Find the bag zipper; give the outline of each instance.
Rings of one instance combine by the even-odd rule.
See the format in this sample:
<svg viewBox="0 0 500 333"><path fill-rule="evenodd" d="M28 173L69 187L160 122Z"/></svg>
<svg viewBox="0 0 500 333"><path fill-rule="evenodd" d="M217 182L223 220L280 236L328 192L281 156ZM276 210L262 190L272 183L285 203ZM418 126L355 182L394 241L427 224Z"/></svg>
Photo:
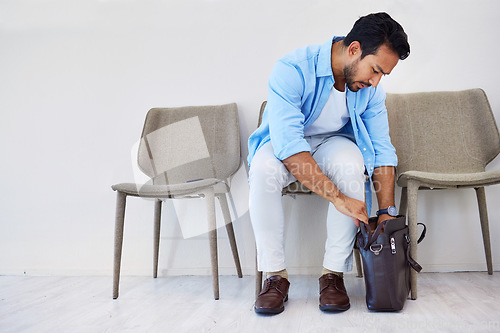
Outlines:
<svg viewBox="0 0 500 333"><path fill-rule="evenodd" d="M391 237L390 240L391 252L392 254L396 254L396 248L395 241L394 237Z"/></svg>

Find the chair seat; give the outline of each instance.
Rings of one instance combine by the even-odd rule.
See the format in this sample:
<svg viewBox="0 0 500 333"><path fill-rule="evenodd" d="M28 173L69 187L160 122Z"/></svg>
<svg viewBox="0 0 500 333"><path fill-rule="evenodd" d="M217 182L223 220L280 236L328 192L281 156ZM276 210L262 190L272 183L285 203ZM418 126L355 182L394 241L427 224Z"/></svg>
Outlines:
<svg viewBox="0 0 500 333"><path fill-rule="evenodd" d="M407 187L408 180L417 180L423 183L422 185L430 187L458 188L465 187L481 187L500 183L500 170L495 170L493 171L489 171L474 173L448 174L416 171L408 171L401 174L397 182L399 186Z"/></svg>
<svg viewBox="0 0 500 333"><path fill-rule="evenodd" d="M125 193L125 194L133 196L155 198L170 198L182 196L199 194L199 191L207 188L213 186L215 194L229 192L229 186L224 181L213 178L185 183L165 185L135 184L137 183L122 183L111 186L113 190Z"/></svg>
<svg viewBox="0 0 500 333"><path fill-rule="evenodd" d="M304 185L298 181L296 181L290 184L282 190L283 195L288 194L311 194L315 193L313 192L308 188Z"/></svg>

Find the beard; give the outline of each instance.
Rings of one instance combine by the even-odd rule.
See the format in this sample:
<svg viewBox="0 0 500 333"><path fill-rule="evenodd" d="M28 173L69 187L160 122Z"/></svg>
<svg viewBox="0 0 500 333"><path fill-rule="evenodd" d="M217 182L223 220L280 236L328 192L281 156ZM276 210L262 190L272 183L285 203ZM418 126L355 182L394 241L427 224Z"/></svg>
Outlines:
<svg viewBox="0 0 500 333"><path fill-rule="evenodd" d="M346 82L347 88L353 92L357 92L360 89L356 82L354 78L357 72L357 66L360 60L361 59L357 59L356 61L349 65L345 66L343 71ZM366 86L370 86L371 85L363 82L359 82Z"/></svg>

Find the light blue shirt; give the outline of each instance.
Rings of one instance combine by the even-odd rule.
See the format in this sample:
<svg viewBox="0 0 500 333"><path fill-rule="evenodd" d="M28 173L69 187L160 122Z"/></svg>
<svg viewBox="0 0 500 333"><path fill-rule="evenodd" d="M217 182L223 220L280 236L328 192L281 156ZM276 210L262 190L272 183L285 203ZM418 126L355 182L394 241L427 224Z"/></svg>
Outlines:
<svg viewBox="0 0 500 333"><path fill-rule="evenodd" d="M321 45L312 45L295 50L278 61L273 69L268 82L268 98L261 125L249 138L248 143L249 154L247 159L250 166L254 154L261 146L270 141L274 149L274 154L279 160L283 160L297 153L312 150L304 137L304 129L308 128L318 117L327 101L334 83L333 73L331 66L331 49L333 40L339 41L342 37L335 37ZM353 135L358 146L363 156L367 172L371 179L375 167L382 166L397 166L397 159L394 148L390 140L387 113L385 105L385 93L379 84L377 87L368 87L355 92L347 90L346 97L350 120L340 132L349 135ZM370 183L366 182L368 213L371 206Z"/></svg>

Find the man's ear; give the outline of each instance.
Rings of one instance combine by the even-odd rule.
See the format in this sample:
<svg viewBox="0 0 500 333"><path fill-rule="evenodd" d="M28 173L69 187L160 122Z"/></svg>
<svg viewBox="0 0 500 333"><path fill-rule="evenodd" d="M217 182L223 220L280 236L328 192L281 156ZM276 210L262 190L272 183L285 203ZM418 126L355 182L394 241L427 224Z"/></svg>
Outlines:
<svg viewBox="0 0 500 333"><path fill-rule="evenodd" d="M351 57L360 56L362 51L360 43L358 41L354 41L349 45L348 50L348 55Z"/></svg>

